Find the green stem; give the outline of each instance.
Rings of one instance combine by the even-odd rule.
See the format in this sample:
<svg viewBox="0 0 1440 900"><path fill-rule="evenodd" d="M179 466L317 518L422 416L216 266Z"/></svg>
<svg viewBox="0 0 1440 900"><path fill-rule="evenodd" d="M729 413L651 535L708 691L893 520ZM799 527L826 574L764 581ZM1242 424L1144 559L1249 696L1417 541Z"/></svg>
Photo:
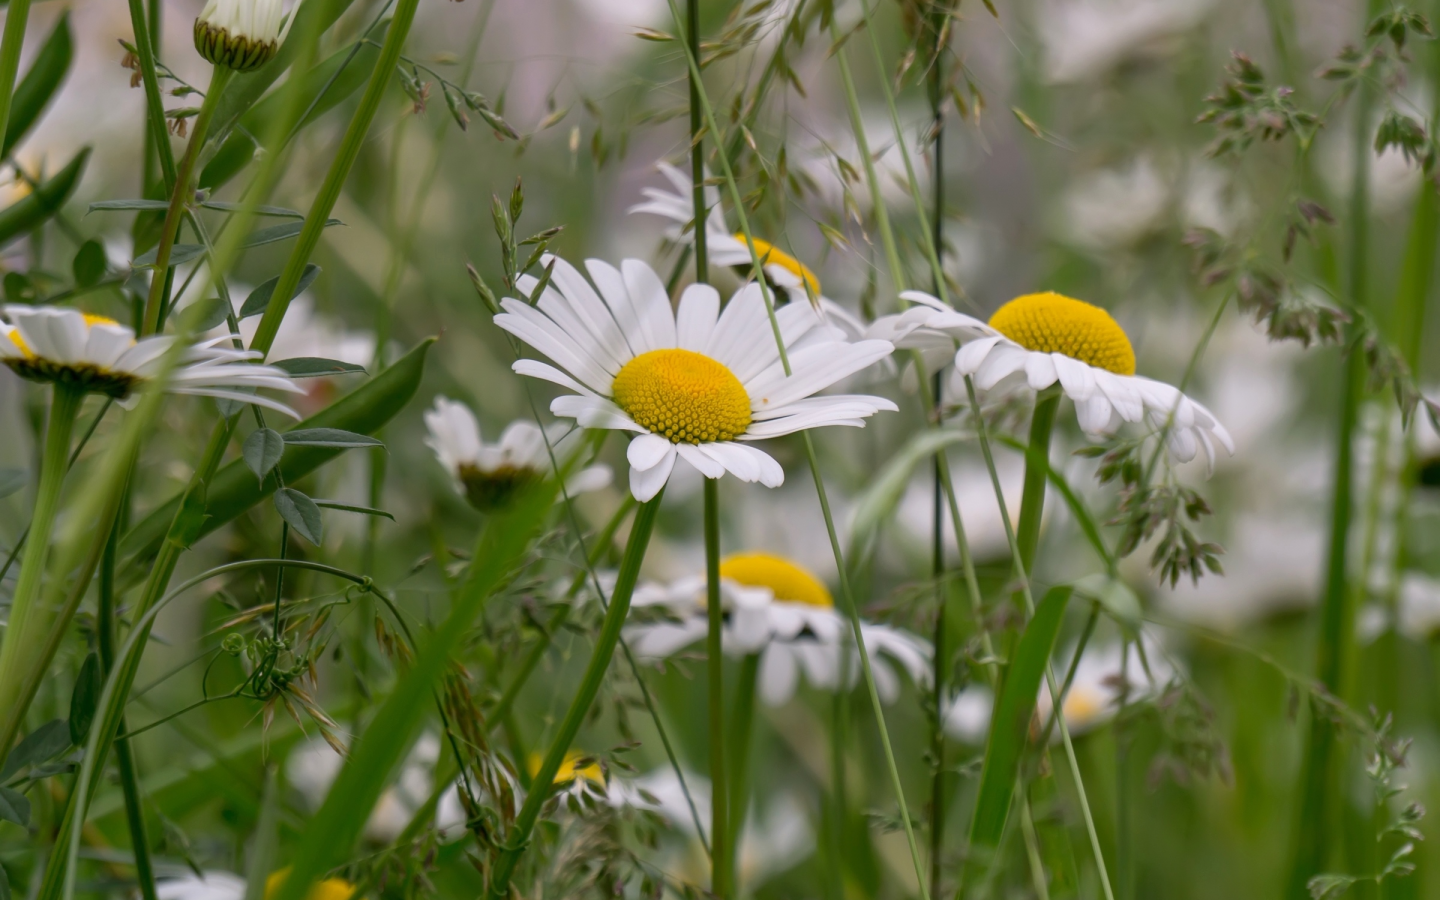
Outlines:
<svg viewBox="0 0 1440 900"><path fill-rule="evenodd" d="M85 395L81 389L57 383L53 388L51 407L42 454L39 483L27 541L0 651L0 729L0 753L8 752L20 728L27 703L15 695L33 654L32 647L36 637L30 624L34 620L38 625L40 611L36 609L64 479L67 472L73 427Z"/></svg>
<svg viewBox="0 0 1440 900"><path fill-rule="evenodd" d="M586 716L604 678L620 636L664 492L638 508L606 614L583 679L534 779L533 785L507 839L505 848L494 868L487 896L494 900L503 900L509 896L510 880L520 856L526 849L549 790L569 748Z"/></svg>
<svg viewBox="0 0 1440 900"><path fill-rule="evenodd" d="M128 4L146 102L146 182L141 189L148 190L152 148L158 157L166 194L172 192L176 177L176 167L169 141L164 109L157 78L155 43L160 37L159 24L160 0L151 0L149 22L143 0L129 0Z"/></svg>
<svg viewBox="0 0 1440 900"><path fill-rule="evenodd" d="M862 678L870 698L873 713L876 719L888 772L899 809L899 815L903 824L921 900L929 900L925 869L922 862L884 714L884 710L874 679L869 653L864 641L857 606L852 592L847 568L810 432L802 432L808 462L816 488L833 554L835 558L844 610L850 624L861 667Z"/></svg>
<svg viewBox="0 0 1440 900"><path fill-rule="evenodd" d="M718 500L718 480L707 478L704 482L704 541L705 545L708 628L706 642L710 770L712 786L711 859L711 893L722 900L732 894L731 831L728 812L730 793L727 787L725 720L723 689L723 612L720 588L720 547Z"/></svg>
<svg viewBox="0 0 1440 900"><path fill-rule="evenodd" d="M727 844L732 871L730 884L738 897L740 890L739 879L737 875L740 841L749 804L749 767L755 710L755 699L760 659L759 654L749 654L742 660L734 700L734 707L730 718L728 760L730 768L728 775L729 796L727 813L730 827Z"/></svg>
<svg viewBox="0 0 1440 900"><path fill-rule="evenodd" d="M704 125L701 98L703 87L699 68L691 68L689 75L689 106L692 176L692 208L694 212L693 237L697 282L708 283L708 234L706 228L709 213L705 200L705 172L702 134ZM699 0L687 0L687 22L686 35L688 54L695 59L699 59ZM719 135L711 135L717 141ZM757 264L756 272L761 271Z"/></svg>
<svg viewBox="0 0 1440 900"><path fill-rule="evenodd" d="M191 184L196 164L225 87L233 76L234 71L224 66L213 66L211 80L199 112L194 119L193 130L175 174L175 179L164 221L142 325L141 334L156 334L163 326L164 311L162 307L171 253L186 206L191 199Z"/></svg>
<svg viewBox="0 0 1440 900"><path fill-rule="evenodd" d="M3 37L0 37L0 145L4 142L24 39L30 5L30 0L11 0L7 8Z"/></svg>
<svg viewBox="0 0 1440 900"><path fill-rule="evenodd" d="M340 147L308 212L303 226L274 290L251 343L251 348L264 354L268 352L277 334L296 288L358 155L397 65L401 51L414 19L419 0L399 0L365 91L343 137Z"/></svg>
<svg viewBox="0 0 1440 900"><path fill-rule="evenodd" d="M1052 389L1038 395L1032 418L1026 459L1021 508L1017 528L1017 543L1019 551L1019 563L1026 574L1032 572L1038 543L1047 483L1050 441L1054 423L1060 402L1060 392Z"/></svg>

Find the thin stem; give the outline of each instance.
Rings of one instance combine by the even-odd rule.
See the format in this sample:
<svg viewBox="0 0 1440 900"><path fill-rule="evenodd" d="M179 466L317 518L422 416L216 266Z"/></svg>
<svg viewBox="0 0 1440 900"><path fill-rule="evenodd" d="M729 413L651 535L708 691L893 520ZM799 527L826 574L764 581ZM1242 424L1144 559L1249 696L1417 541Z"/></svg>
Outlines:
<svg viewBox="0 0 1440 900"><path fill-rule="evenodd" d="M609 605L582 681L538 771L532 781L532 787L506 841L505 848L494 868L487 896L494 900L502 900L509 896L510 881L519 858L528 846L531 835L566 753L585 718L604 678L620 636L664 492L640 506L636 515Z"/></svg>
<svg viewBox="0 0 1440 900"><path fill-rule="evenodd" d="M197 161L225 87L235 72L226 66L217 65L212 68L211 80L200 109L194 120L193 129L177 170L164 222L142 324L141 334L154 334L163 327L164 310L162 309L171 253L185 208L191 198L191 183Z"/></svg>
<svg viewBox="0 0 1440 900"><path fill-rule="evenodd" d="M697 282L708 283L708 234L706 226L710 217L705 198L705 175L703 141L704 114L701 103L702 84L699 68L692 68L689 74L689 107L693 193L692 206L695 215L693 241ZM686 35L688 54L695 59L699 59L699 0L687 0L687 22ZM719 135L711 135L718 140ZM756 272L761 271L757 264Z"/></svg>
<svg viewBox="0 0 1440 900"><path fill-rule="evenodd" d="M53 388L51 406L42 453L40 476L30 529L31 538L26 544L0 651L0 739L0 753L8 752L19 730L27 704L13 695L32 654L32 645L36 637L29 623L40 613L36 608L64 479L67 472L73 426L85 394L78 388L56 383Z"/></svg>
<svg viewBox="0 0 1440 900"><path fill-rule="evenodd" d="M885 720L883 707L875 682L869 654L864 641L862 629L843 554L810 432L805 430L802 434L808 461L816 487L828 536L836 562L843 606L850 623L861 667L862 677L871 701L872 711L876 718L889 776L896 798L922 900L930 900L925 871L914 834L914 830Z"/></svg>
<svg viewBox="0 0 1440 900"><path fill-rule="evenodd" d="M740 886L737 873L739 838L742 833L748 810L750 789L749 770L755 710L755 700L760 660L759 654L751 653L742 660L736 686L733 707L728 734L730 743L727 753L727 760L730 766L728 811L730 830L727 846L731 849L729 854L732 870L730 882L738 897Z"/></svg>
<svg viewBox="0 0 1440 900"><path fill-rule="evenodd" d="M718 480L707 478L704 482L704 541L705 545L708 630L706 640L710 769L712 785L711 860L711 892L722 900L732 894L731 878L733 873L729 856L731 831L728 819L730 794L727 785L724 696L723 691L723 614L720 587Z"/></svg>
<svg viewBox="0 0 1440 900"><path fill-rule="evenodd" d="M153 20L148 22L144 0L129 0L128 4L146 102L146 157L145 164L148 176L152 147L159 160L164 189L167 194L171 192L176 178L176 168L165 122L165 114L156 72L156 50L154 42L159 39L159 14L160 0L151 0L150 11ZM149 190L149 177L141 189Z"/></svg>

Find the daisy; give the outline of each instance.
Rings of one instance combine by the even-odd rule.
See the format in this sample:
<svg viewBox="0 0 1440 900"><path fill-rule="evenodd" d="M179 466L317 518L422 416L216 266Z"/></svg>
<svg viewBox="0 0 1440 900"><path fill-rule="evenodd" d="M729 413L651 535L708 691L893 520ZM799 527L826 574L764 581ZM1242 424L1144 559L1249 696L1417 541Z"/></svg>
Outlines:
<svg viewBox="0 0 1440 900"><path fill-rule="evenodd" d="M479 511L488 512L504 507L525 487L541 480L551 471L551 449L562 462L577 449L580 432L559 424L543 431L530 420L518 420L507 426L497 443L487 444L482 440L477 419L465 404L441 396L436 398L435 407L423 414L428 433L425 441L452 479L457 490ZM569 477L565 488L570 495L603 489L613 480L610 468L602 464L585 468ZM568 432L577 439L565 441Z"/></svg>
<svg viewBox="0 0 1440 900"><path fill-rule="evenodd" d="M0 320L0 360L22 377L109 396L127 406L133 404L136 391L158 371L163 356L176 339L161 334L137 340L134 331L110 319L65 308L10 305L3 310L10 324ZM298 418L298 414L286 405L254 393L258 387L303 394L284 370L253 363L261 354L228 346L228 337L203 340L185 350L178 365L171 371L166 389L172 393L205 396L255 404Z"/></svg>
<svg viewBox="0 0 1440 900"><path fill-rule="evenodd" d="M805 302L820 309L825 317L856 341L865 333L865 325L859 318L839 304L823 295L819 280L810 268L772 243L755 236L753 256L743 233L731 232L726 228L717 187L709 186L705 189L708 212L706 224L706 244L709 261L712 265L736 268L748 272L757 257L767 281L776 289L785 292L791 302ZM693 243L694 209L692 183L689 176L668 163L659 162L656 169L674 186L674 192L652 187L642 188L646 201L632 206L627 212L659 215L676 223L666 233L673 242Z"/></svg>
<svg viewBox="0 0 1440 900"><path fill-rule="evenodd" d="M835 609L832 594L817 577L792 561L767 553L746 553L729 557L720 563L721 599L726 614L721 644L726 654L742 657L758 653L760 662L757 681L761 698L770 706L780 706L792 699L802 673L814 687L833 691L843 686L852 687L860 675L858 655L848 642L849 624ZM662 660L704 638L708 630L704 576L691 576L666 585L646 584L635 590L632 607L664 607L674 619L629 627L625 637L638 656ZM898 663L917 683L928 677L930 647L905 631L865 622L862 631L879 692L887 704L897 699L900 681L890 662Z"/></svg>
<svg viewBox="0 0 1440 900"><path fill-rule="evenodd" d="M643 262L626 259L619 269L594 259L585 264L599 292L566 261L547 255L541 264L554 266L551 283L535 306L507 297L495 323L552 359L561 368L533 359L518 360L512 368L520 374L551 381L576 392L553 400L550 412L588 427L637 432L628 447L631 493L642 502L654 498L667 483L678 457L707 477L718 479L728 471L742 480L774 487L783 482L784 472L774 459L749 443L827 425L863 426L863 418L897 406L885 399L863 395L810 396L890 355L892 344L877 339L850 343L806 304L790 304L774 312L792 372L786 376L759 285L751 284L737 292L722 312L718 291L706 284L687 286L674 312L661 278ZM518 283L522 292L534 291L536 280L527 276Z"/></svg>
<svg viewBox="0 0 1440 900"><path fill-rule="evenodd" d="M243 877L221 871L206 871L198 875L191 873L172 878L160 879L156 884L156 896L161 900L242 900L246 896L247 882ZM308 900L349 900L355 895L356 887L343 879L331 878L315 883L308 896ZM267 879L265 897L272 897L288 872L288 868L274 873Z"/></svg>
<svg viewBox="0 0 1440 900"><path fill-rule="evenodd" d="M1036 393L1056 385L1074 401L1081 429L1091 434L1108 434L1122 422L1145 422L1158 431L1171 422L1167 438L1168 451L1180 462L1188 462L1202 449L1212 468L1217 443L1233 454L1234 440L1208 409L1170 385L1135 374L1135 355L1126 333L1104 309L1052 292L1023 295L1001 306L986 323L958 312L924 292L906 291L899 296L917 306L873 325L871 334L886 336L899 347L933 347L942 336L963 344L955 353L952 391L964 396L963 377L973 376L976 389L987 391L1025 384Z"/></svg>
<svg viewBox="0 0 1440 900"><path fill-rule="evenodd" d="M288 29L281 0L209 0L194 23L194 42L197 52L210 63L240 72L252 71L273 58Z"/></svg>

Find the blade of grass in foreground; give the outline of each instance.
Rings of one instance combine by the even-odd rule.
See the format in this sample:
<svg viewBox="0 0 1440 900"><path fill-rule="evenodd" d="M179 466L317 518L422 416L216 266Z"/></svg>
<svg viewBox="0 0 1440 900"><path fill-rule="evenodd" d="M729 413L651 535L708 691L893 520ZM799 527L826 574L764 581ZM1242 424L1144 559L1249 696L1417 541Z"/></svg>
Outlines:
<svg viewBox="0 0 1440 900"><path fill-rule="evenodd" d="M1071 592L1070 587L1058 587L1050 590L1042 600L1020 638L998 696L985 752L976 809L972 821L968 844L969 854L962 876L962 885L991 864L990 857L998 846L1011 808L1023 753L1040 685L1048 664Z"/></svg>
<svg viewBox="0 0 1440 900"><path fill-rule="evenodd" d="M531 490L508 512L492 517L480 534L472 567L447 618L417 655L414 668L404 674L357 742L317 815L311 820L292 856L290 873L272 900L303 900L311 884L331 868L347 859L392 770L408 749L428 708L431 689L449 664L451 654L491 594L511 572L530 545L554 499L556 486L552 480Z"/></svg>

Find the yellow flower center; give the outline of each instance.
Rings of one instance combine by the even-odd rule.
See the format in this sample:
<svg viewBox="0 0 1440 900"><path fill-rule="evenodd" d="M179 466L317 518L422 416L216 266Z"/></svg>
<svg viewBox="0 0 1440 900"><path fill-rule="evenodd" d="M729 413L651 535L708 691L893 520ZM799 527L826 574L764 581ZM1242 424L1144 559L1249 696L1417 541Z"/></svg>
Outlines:
<svg viewBox="0 0 1440 900"><path fill-rule="evenodd" d="M676 443L699 443L731 440L746 431L751 420L749 395L735 375L723 364L702 354L678 348L649 351L630 360L615 377L612 388L613 399L637 424Z"/></svg>
<svg viewBox="0 0 1440 900"><path fill-rule="evenodd" d="M1094 692L1080 688L1073 688L1066 696L1063 706L1064 717L1067 721L1074 724L1085 724L1095 719L1101 712L1103 708L1102 700Z"/></svg>
<svg viewBox="0 0 1440 900"><path fill-rule="evenodd" d="M36 356L28 347L17 328L9 333L8 338L27 359L32 359ZM114 319L102 316L84 313L83 317L87 329L98 324L119 325Z"/></svg>
<svg viewBox="0 0 1440 900"><path fill-rule="evenodd" d="M356 887L344 879L330 878L313 884L306 900L351 900L356 891ZM267 879L265 895L268 900L274 896L290 872L290 866L272 873Z"/></svg>
<svg viewBox="0 0 1440 900"><path fill-rule="evenodd" d="M1006 337L1029 350L1047 353L1057 352L1095 367L1123 375L1133 375L1135 370L1134 351L1124 331L1106 311L1094 305L1052 292L1022 295L1001 306L990 318L989 324Z"/></svg>
<svg viewBox="0 0 1440 900"><path fill-rule="evenodd" d="M576 764L583 758L580 753L569 752L564 759L552 783L556 786L573 782L578 776L602 788L605 786L604 774L598 762L592 760L588 764L577 769ZM542 757L537 753L531 753L527 761L527 768L531 777L537 776L542 764Z"/></svg>
<svg viewBox="0 0 1440 900"><path fill-rule="evenodd" d="M810 269L794 257L776 247L772 244L756 237L753 242L754 251L761 263L762 267L772 265L778 266L801 280L807 287L810 294L815 297L820 296L820 285L817 278ZM745 243L745 238L742 232L733 236L738 241Z"/></svg>
<svg viewBox="0 0 1440 900"><path fill-rule="evenodd" d="M822 608L834 608L833 598L824 584L810 572L789 560L768 553L756 552L730 556L720 564L720 576L745 586L770 589L777 601L801 603Z"/></svg>

